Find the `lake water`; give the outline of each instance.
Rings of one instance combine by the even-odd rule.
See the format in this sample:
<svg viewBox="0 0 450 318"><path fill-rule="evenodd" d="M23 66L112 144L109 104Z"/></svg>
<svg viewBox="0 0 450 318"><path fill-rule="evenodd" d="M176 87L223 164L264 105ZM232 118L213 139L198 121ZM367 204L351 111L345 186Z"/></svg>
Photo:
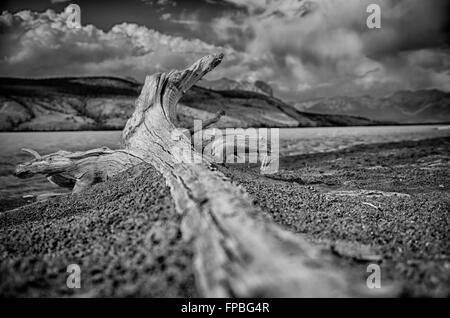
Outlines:
<svg viewBox="0 0 450 318"><path fill-rule="evenodd" d="M446 125L426 125L422 126L381 126L359 127L337 127L280 129L280 151L282 155L290 155L330 151L337 150L360 144L391 142L410 140L416 140L448 136L450 136L450 126Z"/></svg>
<svg viewBox="0 0 450 318"><path fill-rule="evenodd" d="M119 147L121 131L83 131L79 132L26 132L0 133L0 195L0 199L29 194L39 194L52 191L63 192L63 190L49 183L44 176L36 176L30 179L22 180L14 177L12 173L16 164L32 159L30 155L21 151L20 148L31 148L42 154L47 154L61 149L70 151L85 150L105 146L114 149ZM437 137L450 136L450 127L441 125L432 125L428 126L397 126L363 127L337 127L315 128L296 128L280 129L280 155L289 155L329 151L336 150L360 144L409 140L416 140Z"/></svg>

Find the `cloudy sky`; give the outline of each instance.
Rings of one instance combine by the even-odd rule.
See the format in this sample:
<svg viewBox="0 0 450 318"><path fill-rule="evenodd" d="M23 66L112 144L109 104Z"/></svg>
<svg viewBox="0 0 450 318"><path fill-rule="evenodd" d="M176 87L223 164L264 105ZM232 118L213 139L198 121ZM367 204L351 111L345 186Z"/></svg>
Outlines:
<svg viewBox="0 0 450 318"><path fill-rule="evenodd" d="M239 80L262 80L272 85L277 96L289 100L298 100L319 96L377 94L382 95L401 89L413 90L435 88L450 92L450 62L448 0L178 0L109 0L105 1L85 0L72 1L81 7L81 28L70 28L67 24L67 15L63 9L72 2L61 0L15 0L0 2L0 76L35 77L98 75L130 76L141 80L148 74L186 66L203 55L215 52L223 52L227 55L222 65L208 79L224 77ZM381 29L367 29L367 7L371 2L381 6Z"/></svg>

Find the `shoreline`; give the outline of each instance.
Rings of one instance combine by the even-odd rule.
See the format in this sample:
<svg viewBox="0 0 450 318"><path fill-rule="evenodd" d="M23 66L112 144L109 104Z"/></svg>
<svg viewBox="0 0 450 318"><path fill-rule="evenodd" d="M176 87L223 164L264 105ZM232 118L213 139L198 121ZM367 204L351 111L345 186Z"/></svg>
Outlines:
<svg viewBox="0 0 450 318"><path fill-rule="evenodd" d="M312 126L300 126L284 127L262 126L255 126L249 127L257 129L260 128L265 128L269 129L273 128L280 129L310 128L332 128L355 127L384 127L419 126L446 126L450 125L450 122L433 122L431 123L401 123L395 124L391 123L381 124L383 123L378 123L363 125L346 125L328 126L324 125ZM117 129L99 128L97 129L90 129L68 130L0 130L0 133L22 133L47 132L51 133L58 132L117 132L122 132L124 129ZM239 127L223 127L219 129L234 128L241 128Z"/></svg>

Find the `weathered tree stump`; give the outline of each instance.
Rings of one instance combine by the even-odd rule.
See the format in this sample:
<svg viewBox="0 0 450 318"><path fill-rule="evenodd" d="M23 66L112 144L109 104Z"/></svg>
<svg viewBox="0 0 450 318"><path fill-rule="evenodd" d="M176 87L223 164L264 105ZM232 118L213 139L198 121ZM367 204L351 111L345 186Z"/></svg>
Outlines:
<svg viewBox="0 0 450 318"><path fill-rule="evenodd" d="M173 138L173 133L177 128L176 112L177 102L188 89L221 62L223 54L205 56L185 70L157 74L147 77L141 93L136 103L136 109L123 131L123 139L126 150L136 155L157 168L167 180L178 211L183 216L182 231L184 239L193 241L195 245L195 266L198 285L203 295L213 297L233 296L246 297L268 296L285 297L345 296L349 294L348 285L344 275L331 267L330 261L322 256L318 248L313 247L302 238L285 231L261 218L261 211L253 205L251 200L243 189L233 184L220 172L215 169L208 157L192 149L193 158L180 158L186 153L179 150L192 148L190 137L179 133L177 138Z"/></svg>

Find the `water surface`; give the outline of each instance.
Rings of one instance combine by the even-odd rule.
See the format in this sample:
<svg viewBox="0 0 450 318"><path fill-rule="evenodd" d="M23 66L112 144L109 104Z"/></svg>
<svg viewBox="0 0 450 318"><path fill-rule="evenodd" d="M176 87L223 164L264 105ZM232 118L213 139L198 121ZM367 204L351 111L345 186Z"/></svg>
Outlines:
<svg viewBox="0 0 450 318"><path fill-rule="evenodd" d="M114 149L119 147L121 131L80 131L78 132L16 132L0 133L0 146L2 150L0 154L0 199L31 194L38 194L48 192L63 192L62 189L48 182L44 176L36 176L30 179L22 180L17 178L12 175L16 164L32 159L30 155L21 151L20 148L31 148L42 154L47 154L61 149L70 151L85 150L105 146ZM362 144L408 140L416 140L437 137L450 136L450 130L448 126L438 125L428 126L391 126L369 127L337 127L315 128L296 128L280 129L280 155L290 155L338 150L358 144Z"/></svg>

